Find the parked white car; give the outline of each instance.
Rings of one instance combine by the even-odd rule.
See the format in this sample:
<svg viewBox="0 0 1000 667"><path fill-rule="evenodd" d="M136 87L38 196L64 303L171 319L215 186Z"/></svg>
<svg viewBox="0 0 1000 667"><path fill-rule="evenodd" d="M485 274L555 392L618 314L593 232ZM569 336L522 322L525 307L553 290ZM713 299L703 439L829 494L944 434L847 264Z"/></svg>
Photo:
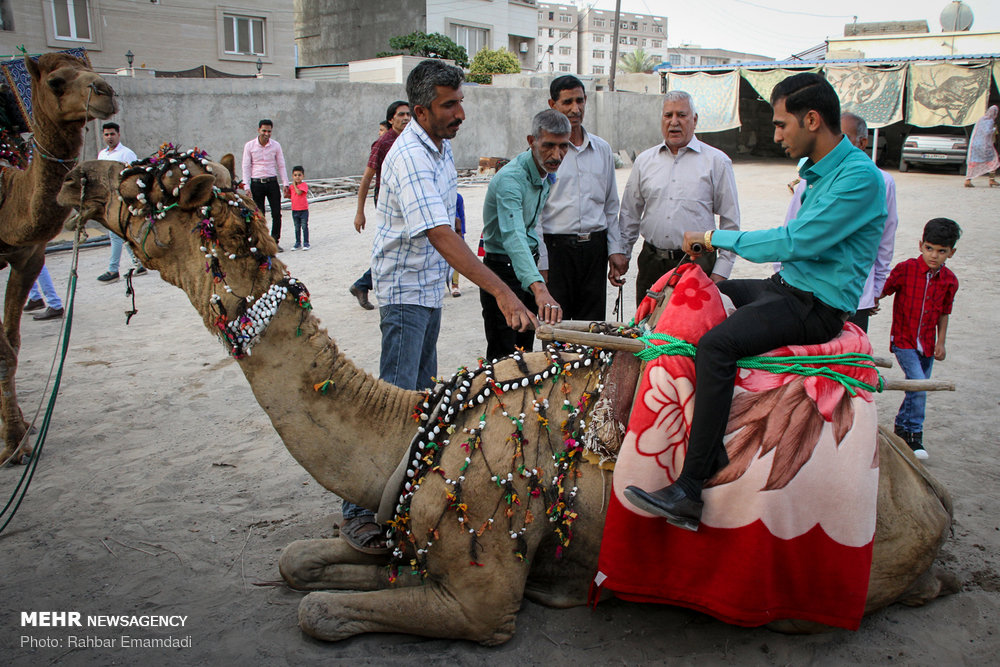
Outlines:
<svg viewBox="0 0 1000 667"><path fill-rule="evenodd" d="M903 146L899 168L899 172L906 172L913 166L925 167L930 166L957 166L960 174L965 174L968 148L968 134L966 128L958 127L939 126L931 128L913 128L906 137Z"/></svg>

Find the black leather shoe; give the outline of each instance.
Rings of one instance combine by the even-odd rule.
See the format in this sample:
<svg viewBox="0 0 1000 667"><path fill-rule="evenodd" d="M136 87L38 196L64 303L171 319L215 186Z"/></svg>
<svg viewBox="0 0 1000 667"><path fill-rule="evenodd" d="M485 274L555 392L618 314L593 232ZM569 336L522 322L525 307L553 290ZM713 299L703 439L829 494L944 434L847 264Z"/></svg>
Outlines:
<svg viewBox="0 0 1000 667"><path fill-rule="evenodd" d="M368 290L364 290L353 285L349 289L349 291L357 300L361 307L367 310L372 310L376 307L368 300Z"/></svg>
<svg viewBox="0 0 1000 667"><path fill-rule="evenodd" d="M697 532L703 508L703 502L690 499L675 483L656 491L647 492L636 486L628 486L623 493L632 505L649 513L662 517L669 523L680 528Z"/></svg>
<svg viewBox="0 0 1000 667"><path fill-rule="evenodd" d="M45 320L61 318L64 316L64 309L62 308L55 309L51 307L47 307L42 313L36 314L33 317L34 320Z"/></svg>
<svg viewBox="0 0 1000 667"><path fill-rule="evenodd" d="M22 312L30 312L40 310L46 307L44 300L40 299L30 299L27 303Z"/></svg>

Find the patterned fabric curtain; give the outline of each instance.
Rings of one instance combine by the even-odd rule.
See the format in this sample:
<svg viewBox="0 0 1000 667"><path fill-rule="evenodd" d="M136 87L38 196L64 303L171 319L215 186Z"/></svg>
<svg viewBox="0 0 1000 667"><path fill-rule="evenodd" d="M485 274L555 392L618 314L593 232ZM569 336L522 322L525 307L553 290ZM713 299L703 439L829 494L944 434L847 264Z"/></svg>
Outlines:
<svg viewBox="0 0 1000 667"><path fill-rule="evenodd" d="M865 120L869 128L880 128L902 120L902 106L906 67L902 65L888 69L882 69L856 65L842 67L828 66L825 71L827 80L831 83L837 92L841 103L841 111L854 113Z"/></svg>
<svg viewBox="0 0 1000 667"><path fill-rule="evenodd" d="M816 73L820 71L819 66L808 69L799 70L781 69L773 69L764 71L741 69L741 74L756 91L765 102L770 102L770 98L772 90L779 82L792 75L807 72L811 72Z"/></svg>
<svg viewBox="0 0 1000 667"><path fill-rule="evenodd" d="M907 106L906 122L916 126L927 127L940 125L953 126L966 126L972 124L986 112L991 70L986 63L975 67L965 67L948 64L922 65L910 64L906 96Z"/></svg>
<svg viewBox="0 0 1000 667"><path fill-rule="evenodd" d="M739 73L735 71L724 75L711 75L703 73L684 75L669 73L667 84L667 91L682 90L690 94L693 100L698 117L697 132L715 132L735 128L741 125L738 112L739 88Z"/></svg>

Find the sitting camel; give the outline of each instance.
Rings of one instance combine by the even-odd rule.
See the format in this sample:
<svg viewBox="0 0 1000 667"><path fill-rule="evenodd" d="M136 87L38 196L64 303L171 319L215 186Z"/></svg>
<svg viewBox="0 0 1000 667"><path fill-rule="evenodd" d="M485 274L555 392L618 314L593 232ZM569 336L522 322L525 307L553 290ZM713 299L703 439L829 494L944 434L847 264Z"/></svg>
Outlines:
<svg viewBox="0 0 1000 667"><path fill-rule="evenodd" d="M9 460L17 462L32 452L25 438L27 427L16 397L15 378L20 340L20 322L29 292L43 266L46 243L58 234L71 209L55 200L67 172L76 164L83 142L83 128L89 120L110 118L117 110L113 89L80 59L67 54L51 53L40 56L37 61L25 56L25 63L31 78L32 96L31 130L34 156L27 169L4 168L0 182L0 268L10 265L5 298L3 332L0 336L0 411L3 423L3 446L0 450L0 466Z"/></svg>
<svg viewBox="0 0 1000 667"><path fill-rule="evenodd" d="M127 240L149 268L185 291L207 328L220 337L239 365L290 453L319 483L342 498L372 509L389 500L393 556L362 555L340 538L293 542L282 553L278 568L291 587L309 591L298 607L300 627L312 637L333 641L368 632L396 632L499 644L511 639L523 597L557 608L584 604L594 576L611 485L608 472L583 459L580 443L590 421L588 412L601 394L610 353L590 348L561 345L461 370L433 395L403 390L372 377L349 361L312 314L307 289L288 274L260 215L246 196L234 191L227 171L198 153L166 154L120 172L103 163L84 163L70 174L60 196L65 203L95 200L92 211L111 210L100 222ZM898 600L917 605L940 594L943 585L931 567L952 520L949 496L887 432L879 432L880 470L877 528L867 606L869 613ZM385 488L397 471L402 484ZM791 619L783 629L804 630Z"/></svg>

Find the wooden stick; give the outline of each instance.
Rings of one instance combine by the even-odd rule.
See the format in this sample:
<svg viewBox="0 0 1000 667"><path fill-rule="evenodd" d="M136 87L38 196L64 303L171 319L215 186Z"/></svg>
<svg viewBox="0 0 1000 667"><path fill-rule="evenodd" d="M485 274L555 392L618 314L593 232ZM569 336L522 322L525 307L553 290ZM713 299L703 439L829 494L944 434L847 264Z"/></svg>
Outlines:
<svg viewBox="0 0 1000 667"><path fill-rule="evenodd" d="M916 391L955 391L957 386L952 382L933 380L926 380L905 379L901 380L887 380L884 389L889 390Z"/></svg>
<svg viewBox="0 0 1000 667"><path fill-rule="evenodd" d="M892 358L881 357L872 355L875 367L886 368L893 368L893 362Z"/></svg>
<svg viewBox="0 0 1000 667"><path fill-rule="evenodd" d="M553 327L549 325L540 325L536 330L536 337L542 340L558 340L564 342L584 345L611 350L622 350L634 353L645 349L646 345L637 339L626 338Z"/></svg>
<svg viewBox="0 0 1000 667"><path fill-rule="evenodd" d="M557 325L556 328L575 331L590 332L590 327L593 321L587 320L564 320ZM615 328L627 326L623 323L617 322L605 322L603 323Z"/></svg>

